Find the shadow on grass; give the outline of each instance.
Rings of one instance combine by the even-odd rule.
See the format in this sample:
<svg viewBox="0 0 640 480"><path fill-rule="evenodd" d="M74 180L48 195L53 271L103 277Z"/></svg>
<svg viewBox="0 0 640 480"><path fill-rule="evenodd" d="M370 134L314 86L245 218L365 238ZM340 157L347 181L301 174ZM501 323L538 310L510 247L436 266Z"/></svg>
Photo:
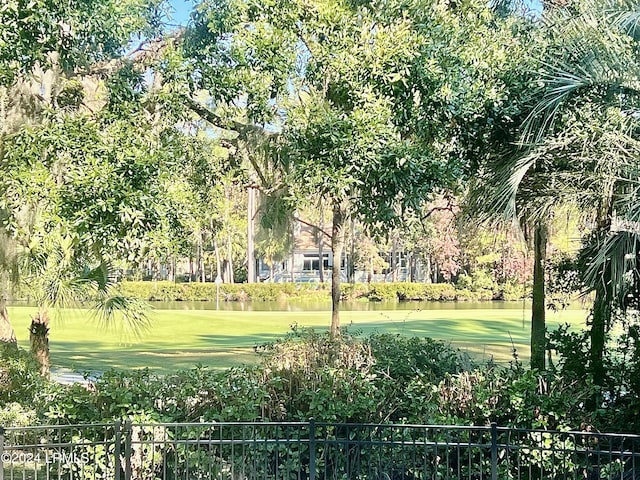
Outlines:
<svg viewBox="0 0 640 480"><path fill-rule="evenodd" d="M111 368L126 369L149 368L160 373L166 373L181 369L191 368L198 364L219 368L255 363L257 359L252 346L274 341L286 334L269 332L276 327L270 322L258 323L252 322L250 331L243 334L242 327L238 327L238 334L219 334L209 326L198 331L200 327L194 326L191 332L185 324L185 335L181 335L181 325L171 322L168 334L163 332L160 338L151 334L146 341L144 336L133 344L121 345L113 336L105 335L96 339L56 339L51 342L52 360L55 366L64 367L80 371L103 371ZM457 318L437 318L420 311L411 311L399 318L380 312L373 312L364 319L360 316L354 316L354 321L349 324L349 312L343 314L343 324L352 332L366 336L372 333L387 333L432 338L449 342L482 360L493 358L501 362L510 360L513 345L524 362L529 356L529 319L515 317L513 313L489 313L483 319L483 313L466 311ZM291 317L291 323L299 322L301 327L312 317ZM322 331L328 328L328 320L326 325L315 326L316 331Z"/></svg>
<svg viewBox="0 0 640 480"><path fill-rule="evenodd" d="M113 368L124 370L148 368L156 373L169 373L178 370L193 368L197 365L202 365L212 368L221 369L255 362L257 357L253 351L253 345L244 347L240 346L233 348L230 344L217 349L212 343L212 349L175 349L169 348L165 345L146 345L142 342L134 346L118 348L114 348L112 344L101 342L71 342L57 341L51 343L51 352L53 366L66 368L79 372L102 372Z"/></svg>
<svg viewBox="0 0 640 480"><path fill-rule="evenodd" d="M221 345L226 347L231 346L237 346L244 347L271 342L283 337L284 335L269 333L264 332L264 333L245 335L221 335L211 334L197 335L196 338L200 341L211 344L215 346Z"/></svg>
<svg viewBox="0 0 640 480"><path fill-rule="evenodd" d="M365 336L375 333L386 333L420 337L427 337L448 342L473 356L480 361L486 361L490 359L500 362L507 362L513 359L512 352L515 347L521 360L526 360L529 356L529 326L516 325L511 323L507 329L503 320L472 318L468 318L463 320L438 319L426 321L419 319L413 319L383 322L360 322L349 325L349 330L353 332L361 332Z"/></svg>

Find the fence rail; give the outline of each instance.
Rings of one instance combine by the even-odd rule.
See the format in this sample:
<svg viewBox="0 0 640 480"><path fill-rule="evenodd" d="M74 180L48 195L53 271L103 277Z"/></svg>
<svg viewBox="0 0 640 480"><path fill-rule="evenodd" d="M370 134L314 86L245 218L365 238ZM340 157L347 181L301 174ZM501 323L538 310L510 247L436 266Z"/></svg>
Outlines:
<svg viewBox="0 0 640 480"><path fill-rule="evenodd" d="M193 479L214 480L416 480L439 479L498 480L571 479L598 480L603 479L640 480L640 436L633 435L515 429L493 425L481 427L390 424L341 424L323 423L311 421L294 423L134 423L130 422L94 425L39 426L20 428L0 428L0 480L189 480Z"/></svg>

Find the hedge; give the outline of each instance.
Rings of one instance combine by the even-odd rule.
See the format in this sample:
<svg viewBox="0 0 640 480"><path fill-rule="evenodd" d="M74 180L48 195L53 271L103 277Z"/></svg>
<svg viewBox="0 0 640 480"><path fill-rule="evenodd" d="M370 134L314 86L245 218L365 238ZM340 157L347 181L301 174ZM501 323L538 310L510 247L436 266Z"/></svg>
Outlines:
<svg viewBox="0 0 640 480"><path fill-rule="evenodd" d="M372 283L342 284L342 295L344 300L395 301L469 301L507 299L514 300L525 295L525 288L515 289L494 291L490 290L474 291L466 289L456 289L455 285L446 283L436 284L397 282L393 283ZM329 300L330 294L330 284L306 283L257 283L253 284L220 284L220 300L225 301L277 301L289 299L301 299L315 301ZM216 301L216 289L215 283L176 283L165 281L124 281L120 288L122 294L147 301Z"/></svg>
<svg viewBox="0 0 640 480"><path fill-rule="evenodd" d="M224 301L275 301L290 298L329 297L328 285L281 283L258 283L254 284L220 284L220 299ZM124 281L120 288L122 294L148 301L216 301L217 287L215 283L176 283L165 281L152 282L148 281Z"/></svg>

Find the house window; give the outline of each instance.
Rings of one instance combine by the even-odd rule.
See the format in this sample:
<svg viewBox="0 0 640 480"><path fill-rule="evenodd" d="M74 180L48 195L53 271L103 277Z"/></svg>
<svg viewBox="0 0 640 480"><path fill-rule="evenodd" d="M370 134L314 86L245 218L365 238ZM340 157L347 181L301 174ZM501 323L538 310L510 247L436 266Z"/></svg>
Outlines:
<svg viewBox="0 0 640 480"><path fill-rule="evenodd" d="M303 271L319 271L319 254L303 254ZM324 269L329 269L329 254L323 254L323 265Z"/></svg>
<svg viewBox="0 0 640 480"><path fill-rule="evenodd" d="M303 271L311 271L319 269L319 260L317 254L303 254Z"/></svg>

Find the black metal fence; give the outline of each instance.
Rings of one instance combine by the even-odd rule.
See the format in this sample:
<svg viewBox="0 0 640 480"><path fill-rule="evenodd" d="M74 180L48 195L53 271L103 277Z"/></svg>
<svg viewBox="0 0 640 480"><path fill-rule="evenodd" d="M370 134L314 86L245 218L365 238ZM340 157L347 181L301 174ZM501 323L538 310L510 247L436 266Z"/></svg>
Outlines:
<svg viewBox="0 0 640 480"><path fill-rule="evenodd" d="M46 426L0 429L0 480L74 479L155 480L235 480L248 479L297 480L344 480L511 479L605 479L640 480L640 437L633 435L514 429L494 425L483 427L386 424L342 424L318 423L312 421L295 423L240 423L134 424L130 422L98 425Z"/></svg>

